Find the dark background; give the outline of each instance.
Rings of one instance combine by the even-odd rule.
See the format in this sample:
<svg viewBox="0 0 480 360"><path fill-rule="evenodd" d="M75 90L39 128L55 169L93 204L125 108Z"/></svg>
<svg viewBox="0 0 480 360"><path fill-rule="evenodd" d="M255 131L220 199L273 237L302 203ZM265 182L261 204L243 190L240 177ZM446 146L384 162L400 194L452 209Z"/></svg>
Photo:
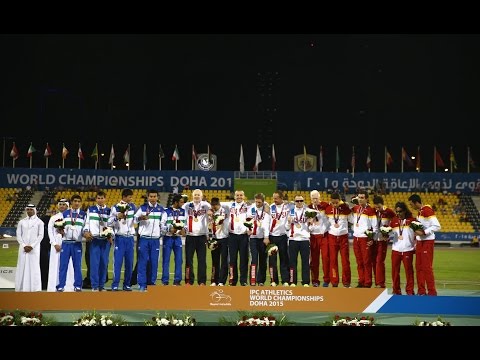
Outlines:
<svg viewBox="0 0 480 360"><path fill-rule="evenodd" d="M251 170L255 162L256 144L260 145L263 160L259 170L271 170L271 143L275 144L278 170L293 171L293 155L303 153L304 144L308 153L318 155L322 144L324 151L324 171L335 171L335 145L340 147L340 171L346 171L350 166L353 144L356 150L356 171L365 171L367 148L371 147L372 171L384 171L384 150L386 145L395 161L389 171L400 171L400 146L405 147L409 155L415 155L420 145L423 171L433 171L433 145L437 147L448 168L451 145L460 171L467 171L467 145L474 160L480 161L477 131L473 130L479 118L480 35L416 34L293 34L202 34L198 35L178 34L88 34L48 35L0 35L2 54L0 58L1 136L5 145L5 167L13 166L9 154L14 140L21 153L15 167L30 167L26 152L31 141L37 151L33 157L33 167L45 167L44 149L48 140L53 152L48 167L61 166L61 150L63 142L70 152L64 166L78 168L77 149L80 141L85 158L81 168L94 168L91 155L96 142L105 155L99 166L106 169L111 145L114 144L117 168L126 168L121 157L131 143L131 169L143 169L143 144L147 144L147 169L158 169L158 151L160 143L165 153L162 169L175 169L171 158L176 143L180 151L179 170L191 169L191 147L194 143L197 152L207 152L207 143L218 158L218 170L238 170L240 144L243 144L246 170ZM415 170L405 166L405 171Z"/></svg>

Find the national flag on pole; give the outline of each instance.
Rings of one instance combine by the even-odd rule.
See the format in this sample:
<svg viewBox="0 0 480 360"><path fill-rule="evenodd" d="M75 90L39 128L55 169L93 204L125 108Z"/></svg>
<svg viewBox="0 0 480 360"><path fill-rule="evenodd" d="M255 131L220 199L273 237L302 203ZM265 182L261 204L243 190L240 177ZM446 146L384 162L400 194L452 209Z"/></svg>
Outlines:
<svg viewBox="0 0 480 360"><path fill-rule="evenodd" d="M98 145L96 142L95 148L94 148L92 153L91 156L92 157L96 160L94 161L98 161Z"/></svg>
<svg viewBox="0 0 480 360"><path fill-rule="evenodd" d="M337 173L340 167L340 159L338 145L336 147L336 169Z"/></svg>
<svg viewBox="0 0 480 360"><path fill-rule="evenodd" d="M113 144L112 143L111 150L109 160L109 162L107 162L113 166L113 163L115 156Z"/></svg>
<svg viewBox="0 0 480 360"><path fill-rule="evenodd" d="M369 171L371 167L371 160L370 147L369 145L368 150L366 161L366 165Z"/></svg>
<svg viewBox="0 0 480 360"><path fill-rule="evenodd" d="M37 150L33 147L33 143L31 143L27 153L27 157L32 157L34 151L35 153L36 151Z"/></svg>
<svg viewBox="0 0 480 360"><path fill-rule="evenodd" d="M195 150L193 143L192 146L192 161L196 161L197 159L197 154Z"/></svg>
<svg viewBox="0 0 480 360"><path fill-rule="evenodd" d="M160 160L161 158L165 158L165 155L162 148L161 144L160 143L159 150L159 156Z"/></svg>
<svg viewBox="0 0 480 360"><path fill-rule="evenodd" d="M176 144L175 147L175 148L171 158L173 161L177 161L181 159L180 158L178 148Z"/></svg>
<svg viewBox="0 0 480 360"><path fill-rule="evenodd" d="M65 159L66 159L67 156L69 152L63 143L62 152L62 158Z"/></svg>
<svg viewBox="0 0 480 360"><path fill-rule="evenodd" d="M393 159L391 155L387 149L386 154L386 163L389 167L393 162Z"/></svg>
<svg viewBox="0 0 480 360"><path fill-rule="evenodd" d="M126 164L130 162L129 149L129 148L128 146L123 156L124 161Z"/></svg>
<svg viewBox="0 0 480 360"><path fill-rule="evenodd" d="M468 148L468 162L471 168L476 168L476 165L472 157L470 152L470 148Z"/></svg>
<svg viewBox="0 0 480 360"><path fill-rule="evenodd" d="M354 171L356 163L355 155L355 151L354 146L352 146L352 150L351 167L352 171Z"/></svg>
<svg viewBox="0 0 480 360"><path fill-rule="evenodd" d="M242 174L245 170L244 156L243 151L243 147L241 144L240 150L239 167L240 172L242 172Z"/></svg>
<svg viewBox="0 0 480 360"><path fill-rule="evenodd" d="M78 157L80 160L84 160L84 156L81 148L81 144L79 142Z"/></svg>
<svg viewBox="0 0 480 360"><path fill-rule="evenodd" d="M307 159L307 154L306 147L304 144L304 148L303 163L303 170L305 173L306 169Z"/></svg>
<svg viewBox="0 0 480 360"><path fill-rule="evenodd" d="M440 154L436 148L435 146L435 158L436 164L439 168L440 167L444 168L445 166L443 159L442 159Z"/></svg>
<svg viewBox="0 0 480 360"><path fill-rule="evenodd" d="M47 143L46 146L46 148L44 152L44 157L48 157L52 155L52 153L51 149L49 145L49 143Z"/></svg>
<svg viewBox="0 0 480 360"><path fill-rule="evenodd" d="M417 151L416 165L416 169L419 173L421 170L421 163L420 150L420 146L418 146Z"/></svg>
<svg viewBox="0 0 480 360"><path fill-rule="evenodd" d="M450 150L450 159L451 167L453 164L453 168L456 169L457 169L457 164L453 151L453 147L451 147Z"/></svg>
<svg viewBox="0 0 480 360"><path fill-rule="evenodd" d="M275 171L276 159L274 144L272 144L272 171Z"/></svg>
<svg viewBox="0 0 480 360"><path fill-rule="evenodd" d="M15 142L14 142L11 150L10 155L13 159L13 160L17 160L19 156L19 152L16 146Z"/></svg>
<svg viewBox="0 0 480 360"><path fill-rule="evenodd" d="M147 163L147 155L146 144L144 144L143 157L143 161L144 169Z"/></svg>
<svg viewBox="0 0 480 360"><path fill-rule="evenodd" d="M413 167L414 165L410 157L407 153L403 146L402 149L402 160L406 162L408 166Z"/></svg>
<svg viewBox="0 0 480 360"><path fill-rule="evenodd" d="M320 146L319 161L319 167L320 171L323 171L323 146Z"/></svg>
<svg viewBox="0 0 480 360"><path fill-rule="evenodd" d="M262 161L260 152L258 143L257 145L257 149L256 154L255 164L253 168L254 171L258 171L258 167L259 165Z"/></svg>

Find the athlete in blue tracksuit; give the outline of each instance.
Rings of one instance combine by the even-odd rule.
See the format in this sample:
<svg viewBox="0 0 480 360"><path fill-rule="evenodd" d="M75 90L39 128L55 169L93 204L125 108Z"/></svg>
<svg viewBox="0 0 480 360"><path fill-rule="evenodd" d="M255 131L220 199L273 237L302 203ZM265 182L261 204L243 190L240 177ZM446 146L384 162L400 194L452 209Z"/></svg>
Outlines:
<svg viewBox="0 0 480 360"><path fill-rule="evenodd" d="M186 221L185 210L181 206L183 201L181 194L174 194L172 201L172 206L165 210L165 216L162 216L162 226L167 230L163 238L162 271L162 285L169 285L169 279L170 257L173 249L174 255L175 267L174 274L173 285L180 285L182 277L182 266L183 262L182 251L182 238L186 233Z"/></svg>
<svg viewBox="0 0 480 360"><path fill-rule="evenodd" d="M63 292L65 288L68 264L71 257L74 270L74 291L80 292L82 289L82 242L83 230L86 218L86 212L80 209L82 199L80 195L76 194L71 197L71 208L63 212L63 217L65 221L65 227L62 233L62 240L60 256L59 273L59 282L57 286L57 291Z"/></svg>
<svg viewBox="0 0 480 360"><path fill-rule="evenodd" d="M90 250L90 279L92 291L103 291L107 276L107 269L109 261L109 256L111 244L113 241L113 236L109 238L101 234L107 226L107 225L111 210L110 208L105 205L106 199L106 193L102 191L98 191L96 197L97 204L89 207L87 211L87 215L84 230L84 235L87 241L91 241Z"/></svg>
<svg viewBox="0 0 480 360"><path fill-rule="evenodd" d="M138 283L140 291L146 291L147 287L147 262L151 260L151 277L149 283L156 285L160 248L160 238L165 230L161 228L161 219L165 210L158 202L158 191L154 189L150 189L147 193L147 197L148 203L141 205L135 214L134 220L138 225L139 244L138 249Z"/></svg>
<svg viewBox="0 0 480 360"><path fill-rule="evenodd" d="M112 208L108 222L108 226L113 228L115 234L113 258L114 272L114 278L112 284L112 291L118 291L119 286L123 261L125 261L123 288L124 291L131 291L131 282L133 269L134 249L134 237L135 233L134 222L134 216L137 210L136 205L131 202L133 195L133 190L129 189L122 189L122 200Z"/></svg>

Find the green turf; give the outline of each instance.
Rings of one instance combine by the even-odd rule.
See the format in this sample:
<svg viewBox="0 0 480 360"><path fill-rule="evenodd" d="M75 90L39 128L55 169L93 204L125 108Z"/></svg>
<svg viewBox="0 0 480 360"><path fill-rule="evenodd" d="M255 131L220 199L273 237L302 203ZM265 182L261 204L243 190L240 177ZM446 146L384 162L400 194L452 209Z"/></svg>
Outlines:
<svg viewBox="0 0 480 360"><path fill-rule="evenodd" d="M436 284L439 289L470 290L480 290L480 272L478 266L480 263L480 250L469 248L449 248L435 247L434 265L434 269ZM0 266L15 267L18 255L18 243L14 242L8 242L10 248L0 248ZM391 248L389 247L386 260L386 286L391 288L391 262L390 260ZM356 268L356 263L352 248L350 248L350 257L352 277L352 284L356 284L358 278ZM210 280L211 262L210 250L207 250L207 280ZM174 262L173 253L172 254L170 264L170 284L173 283ZM110 255L109 278L112 279L112 249ZM160 259L158 273L158 282L162 274L161 264L162 260ZM400 275L403 287L405 278L403 268ZM85 263L83 263L84 275L86 271ZM300 281L300 267L299 269L299 283ZM196 273L196 263L194 260ZM341 271L341 264L339 270ZM183 268L185 263L184 259Z"/></svg>

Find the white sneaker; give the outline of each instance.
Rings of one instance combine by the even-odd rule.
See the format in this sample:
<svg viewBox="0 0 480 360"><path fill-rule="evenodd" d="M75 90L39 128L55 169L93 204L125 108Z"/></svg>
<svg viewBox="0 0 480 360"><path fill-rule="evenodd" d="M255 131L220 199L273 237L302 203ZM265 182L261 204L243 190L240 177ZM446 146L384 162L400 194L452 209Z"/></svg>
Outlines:
<svg viewBox="0 0 480 360"><path fill-rule="evenodd" d="M275 282L271 282L271 286L276 287L277 285Z"/></svg>
<svg viewBox="0 0 480 360"><path fill-rule="evenodd" d="M288 287L289 285L289 283L288 282L284 282L283 285L284 287Z"/></svg>
<svg viewBox="0 0 480 360"><path fill-rule="evenodd" d="M218 285L214 282L212 282L210 286L215 286Z"/></svg>
<svg viewBox="0 0 480 360"><path fill-rule="evenodd" d="M309 284L304 284L303 287L309 287Z"/></svg>
<svg viewBox="0 0 480 360"><path fill-rule="evenodd" d="M294 283L290 284L290 287L296 287L296 285L297 284Z"/></svg>
<svg viewBox="0 0 480 360"><path fill-rule="evenodd" d="M218 286L224 286L224 284L223 283L219 283Z"/></svg>

